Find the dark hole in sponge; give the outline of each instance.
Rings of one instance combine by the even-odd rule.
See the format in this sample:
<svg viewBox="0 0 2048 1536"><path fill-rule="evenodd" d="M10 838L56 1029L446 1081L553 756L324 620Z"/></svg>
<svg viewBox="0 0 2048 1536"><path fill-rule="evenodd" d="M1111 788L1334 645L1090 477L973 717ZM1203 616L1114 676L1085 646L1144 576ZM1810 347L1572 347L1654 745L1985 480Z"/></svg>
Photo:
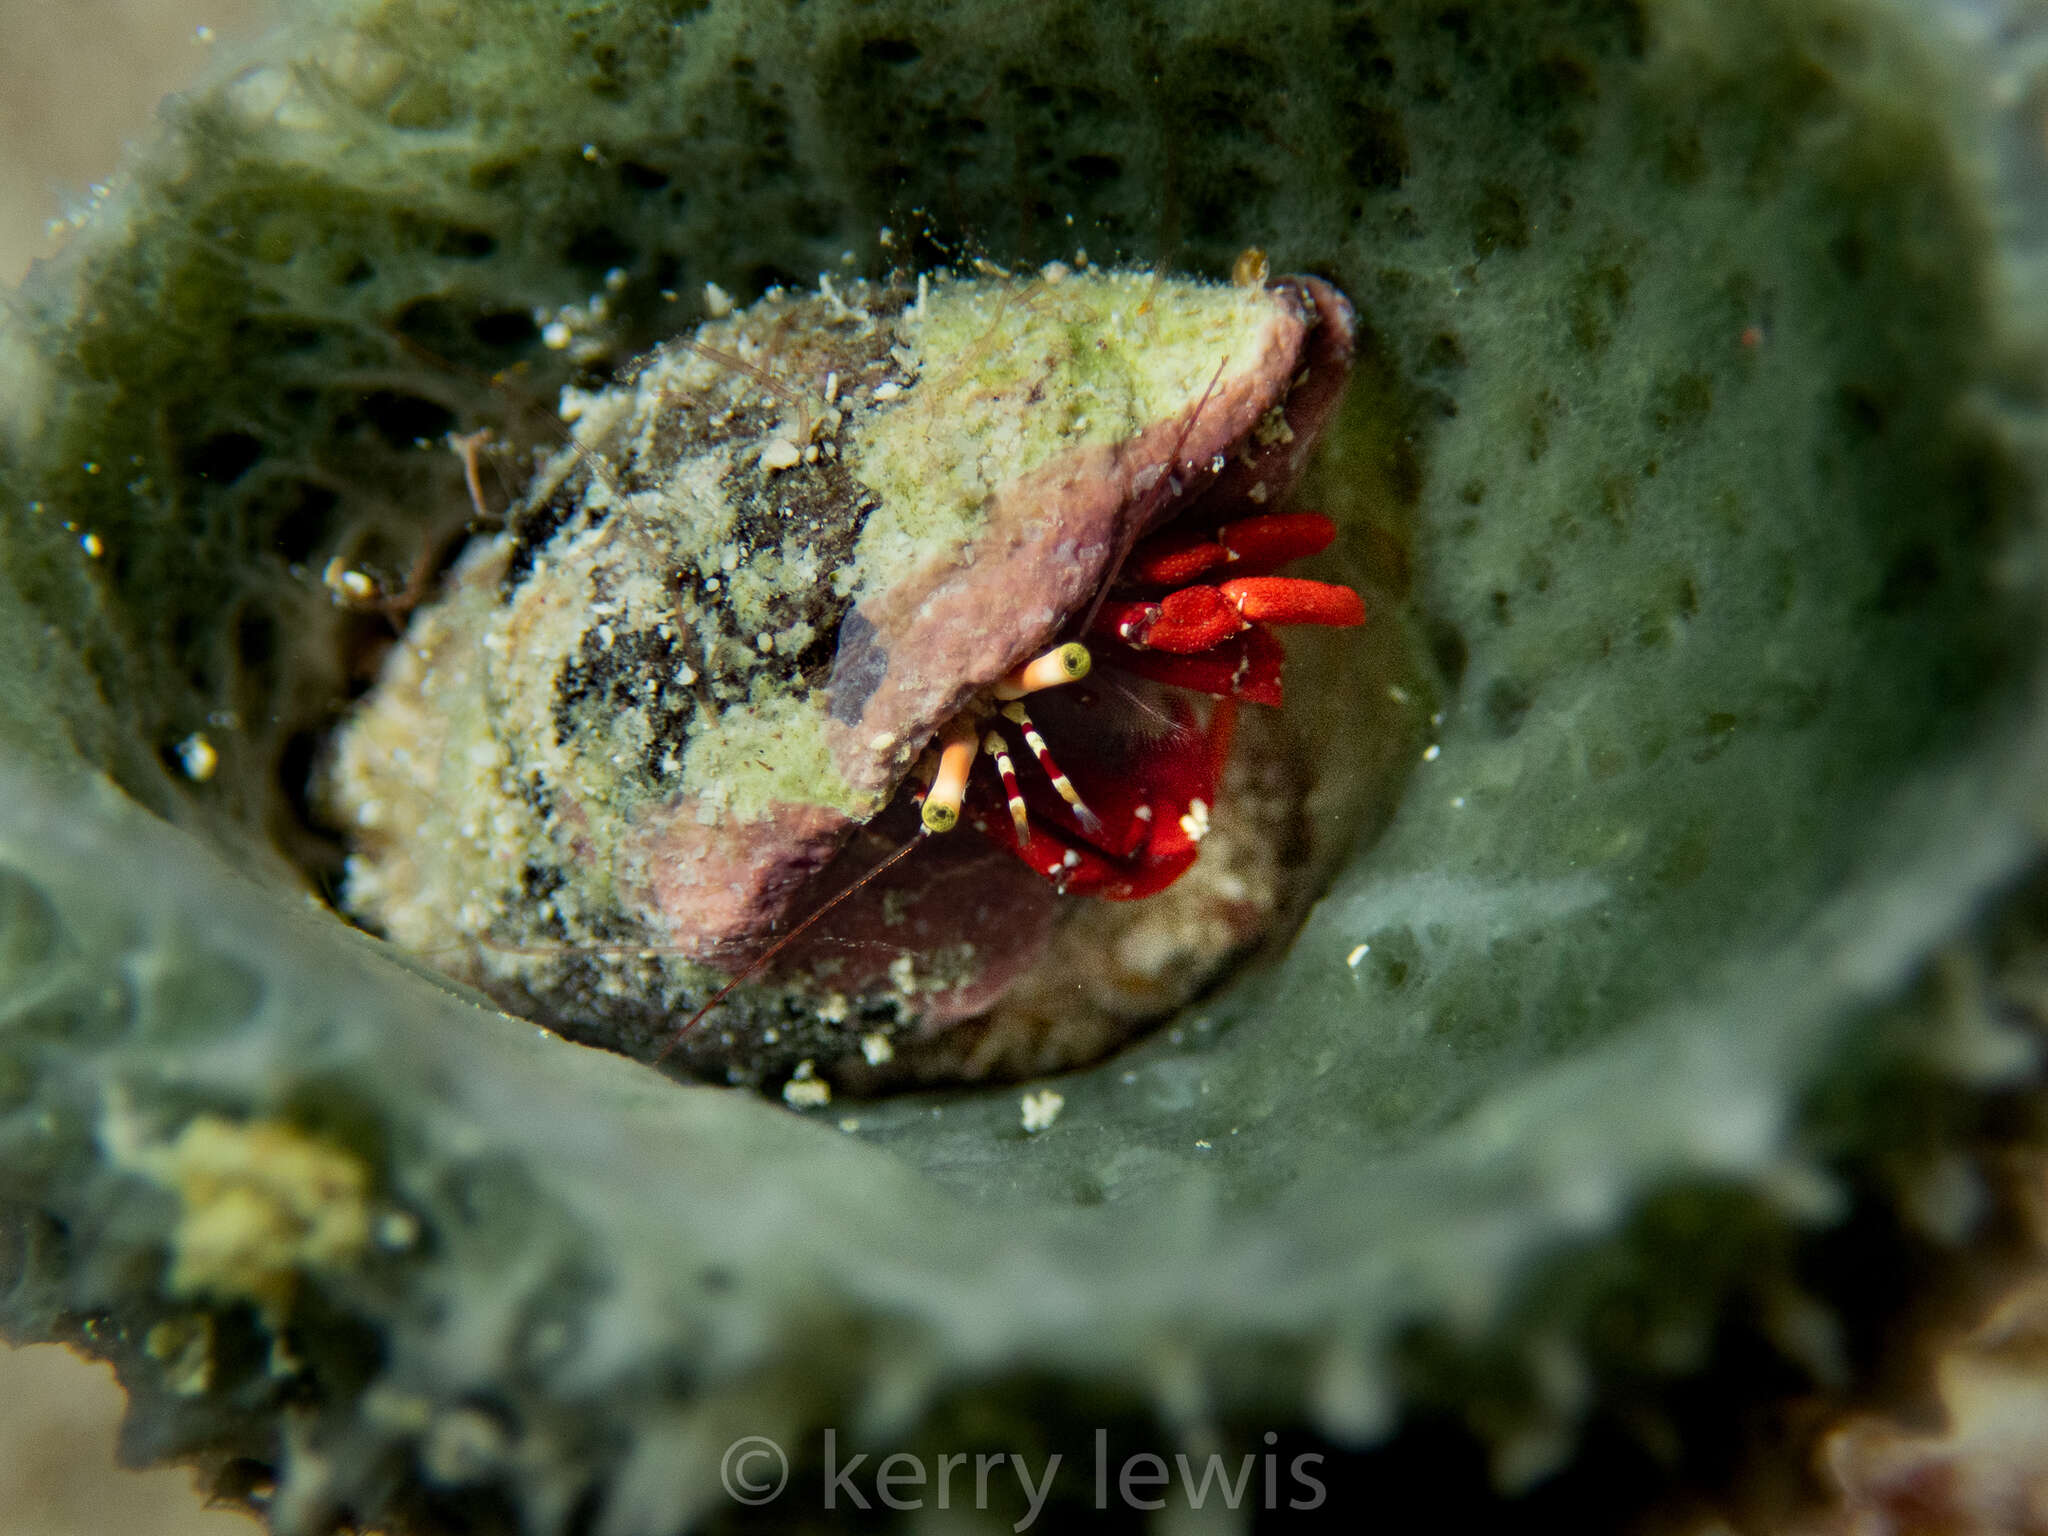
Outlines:
<svg viewBox="0 0 2048 1536"><path fill-rule="evenodd" d="M441 231L433 246L436 255L466 260L481 259L490 255L497 249L497 238L485 230L450 225Z"/></svg>
<svg viewBox="0 0 2048 1536"><path fill-rule="evenodd" d="M787 269L771 263L759 263L750 268L747 275L748 290L752 295L757 296L777 287L799 289L804 286L804 280Z"/></svg>
<svg viewBox="0 0 2048 1536"><path fill-rule="evenodd" d="M658 192L668 187L672 178L667 172L640 162L628 160L619 163L618 172L621 182L630 190L646 193Z"/></svg>
<svg viewBox="0 0 2048 1536"><path fill-rule="evenodd" d="M214 1474L210 1492L211 1498L222 1503L239 1507L251 1505L253 1501L275 1486L277 1473L271 1465L248 1458L237 1458L226 1463Z"/></svg>
<svg viewBox="0 0 2048 1536"><path fill-rule="evenodd" d="M922 55L921 49L907 38L881 37L870 39L863 43L860 50L864 59L876 63L892 65L905 65L916 62Z"/></svg>
<svg viewBox="0 0 2048 1536"><path fill-rule="evenodd" d="M241 478L263 454L264 446L260 439L246 432L228 431L210 435L190 452L185 461L187 475L225 486Z"/></svg>
<svg viewBox="0 0 2048 1536"><path fill-rule="evenodd" d="M268 668L277 653L278 627L273 617L260 608L246 607L237 616L235 635L238 656L243 666L252 672L261 672Z"/></svg>
<svg viewBox="0 0 2048 1536"><path fill-rule="evenodd" d="M564 257L572 265L602 271L627 265L634 255L634 248L608 227L595 226L579 231L571 237L564 249Z"/></svg>
<svg viewBox="0 0 2048 1536"><path fill-rule="evenodd" d="M1876 607L1880 613L1897 614L1914 608L1941 587L1943 576L1942 559L1936 547L1926 540L1916 540L1907 544L1895 554L1886 567L1876 598Z"/></svg>
<svg viewBox="0 0 2048 1536"><path fill-rule="evenodd" d="M524 311L502 310L483 314L471 322L470 330L476 340L485 347L497 350L512 350L530 345L537 338L538 330L530 314Z"/></svg>
<svg viewBox="0 0 2048 1536"><path fill-rule="evenodd" d="M374 391L364 396L359 405L362 416L392 447L406 447L438 439L452 429L456 419L452 411L437 403L402 391Z"/></svg>
<svg viewBox="0 0 2048 1536"><path fill-rule="evenodd" d="M1516 678L1497 678L1488 689L1484 701L1486 719L1494 734L1503 739L1512 737L1518 732L1534 701L1530 688Z"/></svg>
<svg viewBox="0 0 2048 1536"><path fill-rule="evenodd" d="M1462 679L1469 657L1469 647L1455 626L1441 619L1433 619L1426 622L1428 645L1439 670L1449 685L1455 688Z"/></svg>
<svg viewBox="0 0 2048 1536"><path fill-rule="evenodd" d="M333 530L333 515L340 499L337 492L326 486L300 479L284 479L265 486L261 501L250 508L252 522L259 526L269 524L271 544L289 564L305 560L329 541Z"/></svg>
<svg viewBox="0 0 2048 1536"><path fill-rule="evenodd" d="M465 328L455 305L445 298L429 297L411 302L398 311L390 323L398 334L434 354L444 354L454 348L454 338L459 337Z"/></svg>
<svg viewBox="0 0 2048 1536"><path fill-rule="evenodd" d="M300 821L308 825L317 825L318 821L309 791L314 770L320 756L325 738L321 731L301 729L288 736L280 750L277 767L278 785Z"/></svg>

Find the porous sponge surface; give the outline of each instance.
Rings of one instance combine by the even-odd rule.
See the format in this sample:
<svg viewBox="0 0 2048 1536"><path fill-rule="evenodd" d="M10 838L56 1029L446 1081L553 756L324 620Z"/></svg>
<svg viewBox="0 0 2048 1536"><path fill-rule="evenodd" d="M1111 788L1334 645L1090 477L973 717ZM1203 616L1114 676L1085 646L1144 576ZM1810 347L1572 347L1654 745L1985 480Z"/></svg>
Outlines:
<svg viewBox="0 0 2048 1536"><path fill-rule="evenodd" d="M1811 1155L1855 1155L1967 1082L2004 1081L2027 1054L1980 1019L1877 1009L2036 844L2043 745L2031 337L2007 290L1991 129L1954 78L1984 64L1896 9L1859 3L1114 7L442 5L414 2L310 9L251 66L170 108L165 135L62 261L34 276L0 348L12 408L0 446L0 638L36 668L0 680L0 962L6 1319L22 1335L93 1325L139 1387L143 1451L247 1455L276 1470L286 1528L488 1486L545 1528L597 1507L612 1531L663 1530L720 1504L717 1457L737 1434L911 1436L935 1409L1045 1378L1147 1406L1186 1441L1271 1418L1365 1440L1414 1402L1450 1399L1490 1432L1502 1475L1529 1478L1563 1457L1599 1366L1684 1370L1701 1360L1724 1285L1762 1286L1787 1233L1832 1209ZM908 1099L808 1121L752 1099L678 1087L521 1027L341 929L266 846L292 824L281 788L345 690L343 625L317 581L330 556L404 570L422 537L467 515L452 461L412 446L504 406L476 376L531 355L528 388L685 320L665 298L914 259L966 237L1003 262L1116 256L1220 274L1244 245L1343 285L1369 331L1358 383L1313 487L1390 610L1405 600L1442 677L1413 720L1424 754L1391 827L1354 855L1292 949L1143 1048L1068 1081L1052 1128L1027 1137L1014 1092ZM282 1244L261 1299L181 1285L190 1196L115 1146L175 1149L198 1123L243 1146L290 1127L320 1167L358 1166L372 1245ZM201 728L219 744L218 776L181 785L160 756ZM214 1342L203 1391L188 1354L141 1347L157 1326ZM1397 1346L1420 1330L1484 1369L1433 1371ZM1586 1320L1619 1295L1640 1326L1594 1335ZM1320 725L1332 760L1357 750L1336 710ZM1653 1256L1638 1214L1677 1206ZM535 345L565 305L572 347Z"/></svg>

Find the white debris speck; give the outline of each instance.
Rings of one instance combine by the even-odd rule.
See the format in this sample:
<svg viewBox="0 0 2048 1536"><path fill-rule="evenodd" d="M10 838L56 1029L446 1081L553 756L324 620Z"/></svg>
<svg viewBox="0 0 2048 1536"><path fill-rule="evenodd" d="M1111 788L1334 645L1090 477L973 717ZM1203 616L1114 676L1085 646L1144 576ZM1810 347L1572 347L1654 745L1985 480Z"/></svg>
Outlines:
<svg viewBox="0 0 2048 1536"><path fill-rule="evenodd" d="M1421 755L1424 762L1433 762L1439 759L1441 752L1440 745L1432 743Z"/></svg>
<svg viewBox="0 0 2048 1536"><path fill-rule="evenodd" d="M870 750L877 752L887 751L895 745L895 738L893 734L888 732L877 733L872 737L869 744Z"/></svg>
<svg viewBox="0 0 2048 1536"><path fill-rule="evenodd" d="M1209 832L1209 808L1204 800L1195 797L1190 803L1187 811L1180 819L1181 830L1191 841L1199 843Z"/></svg>
<svg viewBox="0 0 2048 1536"><path fill-rule="evenodd" d="M1356 969L1363 959L1370 951L1370 945L1366 943L1359 943L1349 953L1346 960L1347 967Z"/></svg>
<svg viewBox="0 0 2048 1536"><path fill-rule="evenodd" d="M403 1251L412 1247L419 1239L420 1225L416 1217L405 1211L389 1211L381 1216L376 1226L376 1239L379 1245L389 1251Z"/></svg>
<svg viewBox="0 0 2048 1536"><path fill-rule="evenodd" d="M878 1031L865 1036L861 1041L861 1049L863 1056L869 1065L879 1067L893 1060L895 1054L892 1042L886 1034Z"/></svg>
<svg viewBox="0 0 2048 1536"><path fill-rule="evenodd" d="M549 323L542 329L541 336L544 346L553 350L562 350L568 347L573 335L569 326L564 322L557 320Z"/></svg>
<svg viewBox="0 0 2048 1536"><path fill-rule="evenodd" d="M839 386L839 374L835 371L828 371L823 391L823 400L826 405L831 406L836 402Z"/></svg>
<svg viewBox="0 0 2048 1536"><path fill-rule="evenodd" d="M707 314L712 319L724 318L730 315L734 308L734 302L731 295L718 284L714 282L707 282L704 286L704 301Z"/></svg>
<svg viewBox="0 0 2048 1536"><path fill-rule="evenodd" d="M202 783L212 779L217 769L219 760L218 753L204 733L194 732L181 741L176 749L182 770L188 779Z"/></svg>
<svg viewBox="0 0 2048 1536"><path fill-rule="evenodd" d="M890 979L899 992L908 995L915 991L916 975L914 958L908 954L900 954L888 967Z"/></svg>
<svg viewBox="0 0 2048 1536"><path fill-rule="evenodd" d="M98 559L104 554L104 543L96 533L87 532L80 538L80 545L84 552L89 558Z"/></svg>
<svg viewBox="0 0 2048 1536"><path fill-rule="evenodd" d="M895 381L884 381L873 389L873 398L878 401L893 400L903 393L902 386Z"/></svg>
<svg viewBox="0 0 2048 1536"><path fill-rule="evenodd" d="M776 438L767 443L760 453L759 462L764 471L771 473L792 468L802 461L802 450L793 442L784 438Z"/></svg>
<svg viewBox="0 0 2048 1536"><path fill-rule="evenodd" d="M581 152L582 156L587 162L595 164L600 162L602 158L600 150L594 143L587 143L582 146Z"/></svg>
<svg viewBox="0 0 2048 1536"><path fill-rule="evenodd" d="M773 635L766 632L761 632L756 635L755 644L757 651L764 655L774 654L775 644Z"/></svg>
<svg viewBox="0 0 2048 1536"><path fill-rule="evenodd" d="M1210 1140L1206 1139L1197 1139L1194 1144L1197 1149L1206 1151L1212 1149L1212 1144Z"/></svg>
<svg viewBox="0 0 2048 1536"><path fill-rule="evenodd" d="M1464 796L1456 796L1450 802L1452 807L1460 809L1464 808L1466 804L1466 800Z"/></svg>
<svg viewBox="0 0 2048 1536"><path fill-rule="evenodd" d="M1036 1134L1047 1129L1056 1121L1064 1106L1064 1096L1050 1088L1024 1094L1020 1101L1022 1129L1028 1134Z"/></svg>
<svg viewBox="0 0 2048 1536"><path fill-rule="evenodd" d="M848 1015L850 1005L849 1000L844 993L830 992L817 1008L818 1016L827 1023L841 1023Z"/></svg>
<svg viewBox="0 0 2048 1536"><path fill-rule="evenodd" d="M195 27L194 34L195 41L204 44L211 43L215 38L215 31L210 25L201 24Z"/></svg>
<svg viewBox="0 0 2048 1536"><path fill-rule="evenodd" d="M616 293L623 290L629 282L629 273L623 267L613 267L604 274L603 283L607 291Z"/></svg>
<svg viewBox="0 0 2048 1536"><path fill-rule="evenodd" d="M1389 699L1398 704L1405 704L1409 702L1410 696L1407 690L1398 684L1390 684L1387 689L1387 695Z"/></svg>
<svg viewBox="0 0 2048 1536"><path fill-rule="evenodd" d="M858 1132L861 1123L858 1118L849 1116L841 1119L838 1123L838 1127L843 1133L850 1134Z"/></svg>
<svg viewBox="0 0 2048 1536"><path fill-rule="evenodd" d="M816 1077L814 1062L807 1059L798 1064L791 1077L783 1086L781 1095L785 1103L795 1108L818 1108L831 1102L831 1089L829 1083Z"/></svg>

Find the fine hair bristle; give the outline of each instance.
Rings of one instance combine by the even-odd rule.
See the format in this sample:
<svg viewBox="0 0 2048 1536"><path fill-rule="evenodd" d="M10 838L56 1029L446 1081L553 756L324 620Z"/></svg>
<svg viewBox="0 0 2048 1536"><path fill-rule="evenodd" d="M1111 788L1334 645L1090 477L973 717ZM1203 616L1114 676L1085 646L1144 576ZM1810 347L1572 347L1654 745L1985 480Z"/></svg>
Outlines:
<svg viewBox="0 0 2048 1536"><path fill-rule="evenodd" d="M1072 740L1074 735L1058 717L1070 708L1087 710L1086 734L1111 757L1154 747L1179 737L1199 736L1168 704L1169 691L1162 685L1105 667L1094 672L1082 690L1054 690L1033 698L1033 711L1048 742L1058 752L1061 739Z"/></svg>

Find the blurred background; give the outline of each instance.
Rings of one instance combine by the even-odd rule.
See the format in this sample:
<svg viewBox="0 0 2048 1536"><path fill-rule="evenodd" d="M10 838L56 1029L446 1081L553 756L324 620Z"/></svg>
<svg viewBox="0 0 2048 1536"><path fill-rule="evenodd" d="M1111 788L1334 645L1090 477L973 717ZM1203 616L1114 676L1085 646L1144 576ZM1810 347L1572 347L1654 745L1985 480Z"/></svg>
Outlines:
<svg viewBox="0 0 2048 1536"><path fill-rule="evenodd" d="M277 8L273 0L0 0L0 281L12 287L34 259L58 248L61 223L117 165L125 142L147 131L158 99L196 79L214 49L254 37Z"/></svg>
<svg viewBox="0 0 2048 1536"><path fill-rule="evenodd" d="M17 285L33 260L59 248L66 220L118 166L125 142L148 132L157 100L196 79L216 49L253 38L276 8L270 0L0 0L0 288ZM14 1350L0 1344L0 1536L256 1536L261 1527L244 1515L204 1509L187 1473L176 1469L134 1474L115 1468L115 1440L124 1398L110 1371L50 1344Z"/></svg>

